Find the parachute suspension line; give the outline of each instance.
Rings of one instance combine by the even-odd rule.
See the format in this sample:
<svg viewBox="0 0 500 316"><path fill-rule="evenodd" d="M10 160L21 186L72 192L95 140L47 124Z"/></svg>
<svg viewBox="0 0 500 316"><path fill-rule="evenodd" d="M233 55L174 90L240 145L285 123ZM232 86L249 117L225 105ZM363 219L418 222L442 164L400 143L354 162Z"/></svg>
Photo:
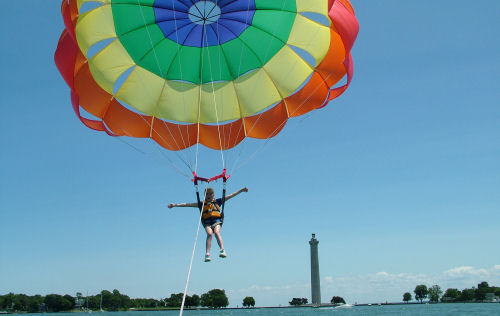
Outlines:
<svg viewBox="0 0 500 316"><path fill-rule="evenodd" d="M277 92L282 100L284 99L283 96L279 90L277 85L273 79L268 73L265 68L261 68L266 74L273 84ZM271 33L267 33L273 37L277 37L275 35L278 29L279 24L280 24L283 19L283 15L281 15L278 21L274 24L274 28ZM267 57L271 48L272 41L271 43L271 40L267 46L266 51L266 52L264 56ZM259 116L258 118L253 124L248 131L252 131L253 129L257 124L262 116ZM281 0L281 7L280 11L283 11L286 3L286 0ZM256 90L257 86L254 86L254 88L252 92L252 94L256 93ZM292 69L295 67L290 67L289 72L290 73L292 73ZM274 133L278 129L276 129L271 133L269 135L275 134ZM313 37L311 36L309 39L309 44ZM287 115L289 116L288 114L288 110L285 103L285 107L287 110ZM241 64L241 59L240 62Z"/></svg>
<svg viewBox="0 0 500 316"><path fill-rule="evenodd" d="M242 120L242 123L239 128L234 139L238 140L242 131L246 137L246 133L244 123L244 118L242 114L241 108L237 94L236 95L238 105L239 110L240 108L240 116ZM238 147L238 151L234 164L238 161L241 155L246 144L246 142L241 142ZM240 55L239 60L238 70L237 74L240 74L241 70L242 63L243 57L243 53L245 45L241 45ZM247 9L245 17L245 24L248 25L249 14L250 4L250 0L247 4ZM229 142L233 134L232 125L230 125L228 133L226 133L230 136L226 138L228 142ZM217 21L217 33L219 33L219 21ZM220 50L219 52L219 65L220 63ZM233 86L236 91L236 87L234 87L234 81ZM227 64L227 59L225 55L226 62ZM222 72L222 69L219 71Z"/></svg>
<svg viewBox="0 0 500 316"><path fill-rule="evenodd" d="M218 65L222 65L222 61L221 58L224 58L224 62L226 59L225 55L223 56L222 49L218 49ZM227 148L229 144L231 138L229 137L224 137L224 143L223 148ZM229 128L229 132L227 134L225 128L223 129L224 133L225 136L226 134L230 136L232 135L232 124ZM217 34L220 34L219 27L219 20L217 20L216 24ZM223 77L222 76L222 67L219 67L219 78ZM223 168L225 168L226 164L223 156ZM216 5L218 5L219 0L216 0ZM220 40L219 38L218 43L220 46ZM224 108L222 108L222 111L224 111ZM224 113L221 114L224 115ZM212 84L213 86L213 81Z"/></svg>
<svg viewBox="0 0 500 316"><path fill-rule="evenodd" d="M245 142L243 142L243 146L239 146L240 148L238 152L237 156L233 165L230 173L232 174L233 172L237 170L236 167L237 163L240 159L243 152L243 148L245 144ZM283 17L281 15L280 20L275 22L273 31L269 34L274 38L278 28L278 27ZM244 45L242 45L240 53L240 60L238 69L238 73L240 73L241 69L242 62L243 56L243 49ZM272 42L270 41L268 45L267 44L266 52L265 56L267 56L271 47ZM250 0L248 3L247 10L247 14L245 20L246 24L248 24L248 13L250 5ZM281 0L281 10L282 12L286 3L286 0ZM249 131L253 130L253 129L256 125L260 119L260 116L254 123L251 127ZM248 131L245 131L245 136L247 135ZM255 93L256 86L254 89L253 93ZM238 137L240 132L239 130L237 137Z"/></svg>
<svg viewBox="0 0 500 316"><path fill-rule="evenodd" d="M278 27L283 19L283 15L281 15L278 21L275 21L274 25L274 29L270 32L265 32L275 39L279 40L275 35L278 29ZM268 46L267 44L266 52L264 56L264 59L266 59L268 55L272 45L272 41L269 41ZM281 7L280 11L283 11L286 3L286 0L281 0ZM256 94L257 85L255 85L252 91L252 95ZM242 59L241 57L239 67L241 70ZM261 69L265 72L264 64L263 64ZM275 88L279 94L279 91L275 84ZM266 73L267 75L272 82L272 78ZM250 46L249 49L251 50Z"/></svg>
<svg viewBox="0 0 500 316"><path fill-rule="evenodd" d="M259 152L271 141L271 138L267 138L263 144L248 157L245 161L241 163L241 165L236 166L236 162L231 170L231 174L239 170L242 166L246 164L254 158L257 154ZM320 85L316 85L315 89L306 97L292 113L288 113L288 107L286 107L287 113L288 118L293 117L294 114L301 109L304 104L308 101L315 92L319 89ZM286 124L287 120L278 125L269 135L273 135L279 130ZM253 129L259 121L261 117L259 117L252 125L249 131L253 130ZM310 36L306 44L309 45L312 41L315 36ZM296 62L290 69L290 73L292 73L297 64ZM309 112L307 116L300 120L300 124L301 123L308 118L310 113ZM330 73L325 79L326 81L331 75ZM283 0L281 9L283 10L284 4ZM320 30L316 30L316 36L319 31ZM273 36L276 29L276 27L272 34ZM271 81L275 81L270 77ZM267 51L270 47L269 44ZM278 23L274 24L277 25Z"/></svg>
<svg viewBox="0 0 500 316"><path fill-rule="evenodd" d="M201 223L202 215L202 211L204 207L205 201L205 197L201 203L200 200L198 185L196 178L194 181L197 198L198 205L200 212L200 216L199 216L197 229L193 246L187 278L183 295L179 316L182 316L184 308L185 300L189 283L192 269L192 266L196 249L199 234ZM205 192L207 187L208 187L208 182L206 183L204 192Z"/></svg>
<svg viewBox="0 0 500 316"><path fill-rule="evenodd" d="M129 146L133 149L142 154L146 156L149 156L156 159L161 164L165 162L154 155L153 155L142 150L128 142L124 139L121 137L116 137L116 139ZM189 176L179 167L168 157L164 155L165 154L161 150L160 153L168 160L169 164L167 164L171 169L185 177L189 178ZM124 131L125 135L130 137L125 130L121 129Z"/></svg>
<svg viewBox="0 0 500 316"><path fill-rule="evenodd" d="M176 54L178 62L181 80L182 79L184 78L183 73L181 59L182 55L180 53L181 47L182 46L178 45ZM174 13L174 22L175 28L176 42L179 43L178 25L177 22L176 14ZM182 101L184 112L185 116L186 114L186 105L185 94L181 93L182 97ZM188 140L192 139L191 138L189 132L189 128L187 128L186 131ZM172 2L173 8L173 12L177 12L176 11L176 7L175 9L176 2L174 1ZM179 133L181 133L179 124L177 124L177 127L179 131ZM186 151L186 160L188 160L188 155ZM195 170L191 166L191 171Z"/></svg>
<svg viewBox="0 0 500 316"><path fill-rule="evenodd" d="M213 79L212 65L210 61L211 61L210 54L210 50L207 50L208 54L209 65L209 69L211 78L212 96L213 96L214 108L216 117L216 121L218 133L220 151L222 163L222 167L224 170L225 166L225 162L224 155L221 138L221 133L218 114L217 103L216 99L215 90ZM206 39L206 40L208 44L208 37L206 31L204 35Z"/></svg>
<svg viewBox="0 0 500 316"><path fill-rule="evenodd" d="M238 68L238 74L240 74L241 70L242 61L243 57L243 51L244 45L241 45L240 57L239 61L240 60ZM245 25L248 25L248 20L249 14L248 14L250 7L250 1L248 1L247 9L245 19Z"/></svg>
<svg viewBox="0 0 500 316"><path fill-rule="evenodd" d="M115 137L115 139L116 139L123 143L127 145L138 152L146 156L149 156L156 159L160 164L163 164L164 162L156 156L146 152L144 150L140 149L136 146L132 145L132 144L121 137ZM189 178L189 177L181 168L177 166L175 162L167 156L165 155L163 151L159 151L165 159L166 158L168 162L168 166L173 170L182 175ZM120 128L124 135L125 136L129 137L133 137L127 130L122 127ZM181 159L182 162L190 169L192 169L185 163L187 162ZM141 116L141 118L147 123L145 124L149 124L145 118ZM154 147L158 148L158 144L156 142ZM163 139L163 137L159 136Z"/></svg>
<svg viewBox="0 0 500 316"><path fill-rule="evenodd" d="M145 18L142 8L143 7L142 0L137 0L137 3L140 8L139 12L140 11L143 22L143 24L146 29L153 54L155 58L155 62L160 72L161 77L165 79L163 84L162 91L163 92L165 88L167 82L164 74L159 62L158 56ZM164 125L172 138L177 148L176 153L177 157L183 162L190 171L193 171L193 169L186 157L183 158L178 152L181 148L177 142L171 131L169 126L162 120L160 120ZM156 131L154 127L153 121L155 117L152 117L151 123L147 122L141 115L141 117L150 127L150 136L151 140L153 131L164 141L168 143L161 134ZM184 149L186 147L186 143L183 136L182 132L178 133L180 134ZM159 104L161 97L161 92L156 103L156 110L158 111ZM179 130L181 128L178 126Z"/></svg>
<svg viewBox="0 0 500 316"><path fill-rule="evenodd" d="M176 150L176 154L179 159L188 169L192 171L192 167L191 166L188 162L187 160L182 158ZM166 158L171 164L177 168L178 168L172 160L163 153L165 152L159 151L162 152L162 156ZM119 140L125 143L134 148L136 148L134 146L128 143L120 137L117 137ZM121 129L125 134L125 136L132 137L125 129L121 128ZM150 122L149 122L141 115L142 120L148 125L150 125ZM165 141L164 137L161 135L157 133L161 139ZM158 143L154 142L155 147L159 149L158 147L159 145ZM167 128L168 132L172 135L170 130L167 125ZM176 142L177 148L179 148L178 144ZM148 138L152 141L153 141L152 138ZM153 127L152 129L154 131L155 131ZM143 151L138 150L141 152ZM183 174L185 175L184 171Z"/></svg>
<svg viewBox="0 0 500 316"><path fill-rule="evenodd" d="M231 174L233 174L242 167L254 158L257 154L259 152L273 139L269 138L255 151L240 165L236 166L231 170ZM300 109L311 97L314 93L315 92L319 89L320 85L317 85L314 90L310 93L308 97L303 100L299 105L295 111L293 111L291 115L292 115ZM275 130L270 133L270 135L274 134L276 131L283 127L284 123L285 125L287 121L283 122L278 126L277 126ZM300 122L301 123L310 116L309 112L306 118L305 116ZM332 75L328 75L325 79L326 80Z"/></svg>
<svg viewBox="0 0 500 316"><path fill-rule="evenodd" d="M241 142L243 143L239 146L239 150L232 168L234 169L234 167L241 157L244 148L246 144L246 142ZM241 45L240 55L238 69L238 74L240 74L243 57L243 52L245 45ZM240 109L240 116L242 116L242 121L243 119L242 125L238 131L237 136L236 134L236 139L238 139L242 129L245 129L244 124L244 119ZM250 8L250 1L248 1L246 14L245 17L245 24L248 25L248 21L249 15L248 13ZM244 130L245 135L245 137L247 133L246 130ZM282 4L282 8L284 6L283 2ZM274 33L277 30L275 29Z"/></svg>
<svg viewBox="0 0 500 316"><path fill-rule="evenodd" d="M200 51L200 62L199 75L200 79L198 101L198 108L197 129L197 142L196 146L195 165L194 171L196 172L197 171L198 163L199 147L200 137L200 132L201 110L201 104L202 92L203 72L204 62L203 53L204 45L203 40L203 36L202 38L202 45ZM204 34L206 31L206 27L204 23L203 25L203 30Z"/></svg>
<svg viewBox="0 0 500 316"><path fill-rule="evenodd" d="M163 157L169 161L172 162L172 160L166 155L164 150L161 149L160 146L155 146L162 157ZM186 161L182 159L181 160L186 167L190 170L192 170L192 166ZM187 177L189 177L184 172L182 173ZM158 145L157 142L156 145Z"/></svg>

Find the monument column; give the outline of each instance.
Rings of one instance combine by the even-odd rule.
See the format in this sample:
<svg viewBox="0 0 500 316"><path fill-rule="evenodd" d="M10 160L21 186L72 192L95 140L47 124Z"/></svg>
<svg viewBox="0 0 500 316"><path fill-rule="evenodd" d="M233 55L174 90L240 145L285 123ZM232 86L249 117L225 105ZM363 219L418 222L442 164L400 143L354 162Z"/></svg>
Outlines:
<svg viewBox="0 0 500 316"><path fill-rule="evenodd" d="M321 303L320 282L319 269L318 246L319 241L315 237L314 232L310 241L309 242L310 246L311 268L311 295L312 299L311 303L314 305L320 305Z"/></svg>

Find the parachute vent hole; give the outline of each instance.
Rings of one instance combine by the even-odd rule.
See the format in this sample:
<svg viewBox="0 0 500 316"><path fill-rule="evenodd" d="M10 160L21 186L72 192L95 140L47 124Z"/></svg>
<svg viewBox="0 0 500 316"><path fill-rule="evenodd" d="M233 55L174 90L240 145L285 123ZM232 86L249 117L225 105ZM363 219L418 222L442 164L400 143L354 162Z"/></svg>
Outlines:
<svg viewBox="0 0 500 316"><path fill-rule="evenodd" d="M314 67L316 66L316 62L313 56L308 52L298 47L292 45L288 45L294 52L311 66Z"/></svg>
<svg viewBox="0 0 500 316"><path fill-rule="evenodd" d="M101 51L107 46L114 40L114 38L110 38L98 42L91 46L89 48L87 52L87 59L90 59Z"/></svg>
<svg viewBox="0 0 500 316"><path fill-rule="evenodd" d="M87 111L82 107L80 107L80 115L84 118L92 120L101 120L100 118Z"/></svg>
<svg viewBox="0 0 500 316"><path fill-rule="evenodd" d="M102 2L94 1L90 1L82 4L82 5L79 12L80 14L81 15L103 5L103 3Z"/></svg>
<svg viewBox="0 0 500 316"><path fill-rule="evenodd" d="M313 12L301 12L300 14L307 18L316 22L322 25L329 27L330 23L330 20L325 16L321 14Z"/></svg>
<svg viewBox="0 0 500 316"><path fill-rule="evenodd" d="M115 83L113 87L113 93L115 96L118 91L123 85L128 78L135 67L135 65L128 69L123 73L119 76Z"/></svg>

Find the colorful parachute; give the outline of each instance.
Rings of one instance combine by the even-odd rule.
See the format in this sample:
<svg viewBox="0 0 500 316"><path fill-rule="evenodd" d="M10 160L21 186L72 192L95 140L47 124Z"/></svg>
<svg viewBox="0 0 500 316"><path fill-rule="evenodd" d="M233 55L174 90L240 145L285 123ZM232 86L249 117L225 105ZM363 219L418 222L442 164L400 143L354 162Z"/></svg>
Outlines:
<svg viewBox="0 0 500 316"><path fill-rule="evenodd" d="M358 24L349 0L62 0L62 13L66 27L61 36L55 54L56 65L70 88L73 107L81 121L88 127L111 135L150 138L166 149L181 150L198 143L213 149L230 149L247 137L265 139L276 135L284 126L288 119L322 107L346 90L352 75L352 60L350 51L358 32ZM80 115L80 107L97 118L89 119ZM347 83L338 87L334 86L347 75Z"/></svg>

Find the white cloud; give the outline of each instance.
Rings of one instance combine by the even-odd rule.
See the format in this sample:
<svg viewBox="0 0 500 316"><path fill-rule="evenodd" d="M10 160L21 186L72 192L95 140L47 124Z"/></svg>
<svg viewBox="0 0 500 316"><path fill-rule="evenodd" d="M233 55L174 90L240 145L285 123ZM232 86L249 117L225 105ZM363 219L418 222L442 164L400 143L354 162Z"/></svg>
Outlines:
<svg viewBox="0 0 500 316"><path fill-rule="evenodd" d="M394 273L383 271L371 274L344 276L324 276L321 281L321 294L323 302L328 302L334 296L341 296L349 303L360 303L395 302L401 301L403 293L408 292L412 293L417 285L424 284L428 286L439 285L444 291L448 288L455 288L462 289L472 287L483 281L487 281L491 285L500 286L500 265L495 265L490 268L478 268L470 266L462 266L451 268L440 273L434 274L404 273L406 272ZM253 285L247 288L231 291L236 296L253 296L260 306L281 304L286 306L292 297L305 297L310 298L310 284L301 284L277 285L273 286L267 285Z"/></svg>
<svg viewBox="0 0 500 316"><path fill-rule="evenodd" d="M480 276L484 277L488 277L490 274L488 270L484 269L475 269L474 267L468 266L462 266L454 268L448 270L444 272L444 275L450 278L463 278Z"/></svg>

